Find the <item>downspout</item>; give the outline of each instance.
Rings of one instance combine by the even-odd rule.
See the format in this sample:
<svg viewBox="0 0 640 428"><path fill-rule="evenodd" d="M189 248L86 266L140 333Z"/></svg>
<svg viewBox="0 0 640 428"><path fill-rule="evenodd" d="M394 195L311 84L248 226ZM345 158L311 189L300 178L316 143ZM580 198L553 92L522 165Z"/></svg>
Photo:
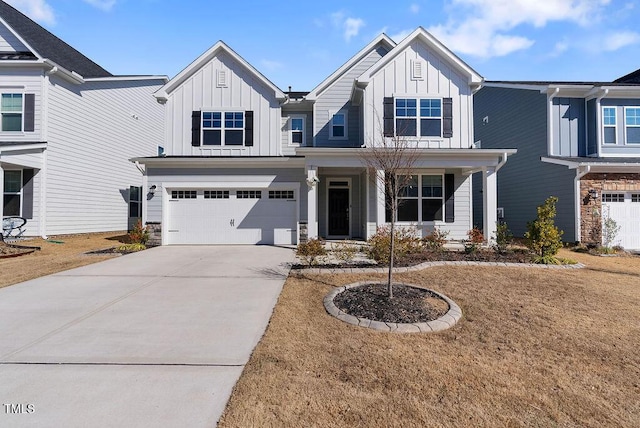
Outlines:
<svg viewBox="0 0 640 428"><path fill-rule="evenodd" d="M506 153L503 153L500 161L495 168L495 173L496 173L504 166L507 161L508 155L508 153L504 152Z"/></svg>
<svg viewBox="0 0 640 428"><path fill-rule="evenodd" d="M604 89L600 96L596 97L596 111L597 123L596 142L597 158L601 157L601 137L602 123L601 104L601 100L607 96L609 92L609 89Z"/></svg>
<svg viewBox="0 0 640 428"><path fill-rule="evenodd" d="M580 182L581 178L588 174L592 168L588 165L583 167L578 167L576 170L576 176L574 179L575 205L576 215L575 234L576 242L581 242L581 209L580 186Z"/></svg>
<svg viewBox="0 0 640 428"><path fill-rule="evenodd" d="M40 196L39 211L40 223L39 228L42 239L47 240L47 194L48 156L48 152L46 148L42 155L42 167L40 171ZM43 94L42 111L41 115L42 121L42 140L47 142L47 147L49 144L48 138L49 102L50 76L58 72L58 67L55 66L45 73L43 81Z"/></svg>
<svg viewBox="0 0 640 428"><path fill-rule="evenodd" d="M561 88L556 88L552 93L548 95L548 145L547 152L549 156L554 156L553 150L553 106L552 101L558 94Z"/></svg>

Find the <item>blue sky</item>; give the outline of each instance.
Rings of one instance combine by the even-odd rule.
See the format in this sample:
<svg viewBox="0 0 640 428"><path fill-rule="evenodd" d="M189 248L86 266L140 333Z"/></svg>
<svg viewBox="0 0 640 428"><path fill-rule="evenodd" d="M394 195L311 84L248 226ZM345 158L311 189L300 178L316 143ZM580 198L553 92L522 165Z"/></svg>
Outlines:
<svg viewBox="0 0 640 428"><path fill-rule="evenodd" d="M493 0L333 1L238 1L224 2L199 0L6 0L11 4L114 74L162 74L172 77L216 42L221 39L285 91L290 84L296 90L310 90L382 31L398 42L418 25L427 29L488 80L548 80L609 81L640 68L640 2L624 0Z"/></svg>

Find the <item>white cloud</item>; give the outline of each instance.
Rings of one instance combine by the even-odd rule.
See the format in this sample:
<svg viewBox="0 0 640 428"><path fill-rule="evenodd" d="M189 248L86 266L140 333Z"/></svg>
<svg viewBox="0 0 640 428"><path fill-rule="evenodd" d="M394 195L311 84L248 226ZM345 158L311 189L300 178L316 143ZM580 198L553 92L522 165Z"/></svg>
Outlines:
<svg viewBox="0 0 640 428"><path fill-rule="evenodd" d="M410 5L409 10L410 12L414 14L418 14L420 10L420 5L414 3Z"/></svg>
<svg viewBox="0 0 640 428"><path fill-rule="evenodd" d="M520 35L511 33L519 26L526 25L541 28L552 22L573 22L582 26L593 25L600 9L612 0L453 0L450 8L456 12L445 25L437 25L427 29L446 45L455 51L483 58L508 55L513 52L531 47L535 41Z"/></svg>
<svg viewBox="0 0 640 428"><path fill-rule="evenodd" d="M640 43L640 34L636 32L628 31L623 31L610 34L605 37L602 45L601 50L606 51L615 51L627 46Z"/></svg>
<svg viewBox="0 0 640 428"><path fill-rule="evenodd" d="M414 29L405 29L400 31L389 36L389 37L397 43L401 42L401 41L414 31Z"/></svg>
<svg viewBox="0 0 640 428"><path fill-rule="evenodd" d="M550 55L552 57L558 57L569 49L569 43L565 40L561 40L563 41L556 42L554 46L554 48Z"/></svg>
<svg viewBox="0 0 640 428"><path fill-rule="evenodd" d="M331 20L334 26L342 31L344 39L348 42L354 37L358 35L362 27L366 25L365 21L361 18L347 17L343 11L338 11L330 15Z"/></svg>
<svg viewBox="0 0 640 428"><path fill-rule="evenodd" d="M104 11L110 11L116 3L116 0L83 0L84 2L89 4Z"/></svg>
<svg viewBox="0 0 640 428"><path fill-rule="evenodd" d="M32 19L38 22L51 25L54 25L56 21L52 7L44 0L7 0L8 3Z"/></svg>
<svg viewBox="0 0 640 428"><path fill-rule="evenodd" d="M283 64L277 61L276 61L265 59L261 60L261 64L262 68L263 68L270 71L274 71L282 68Z"/></svg>

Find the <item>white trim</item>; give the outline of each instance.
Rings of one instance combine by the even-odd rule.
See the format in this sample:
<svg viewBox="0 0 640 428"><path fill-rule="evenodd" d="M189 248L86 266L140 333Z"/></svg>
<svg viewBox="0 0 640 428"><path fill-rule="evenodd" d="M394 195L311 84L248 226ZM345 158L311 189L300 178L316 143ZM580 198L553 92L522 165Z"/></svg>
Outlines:
<svg viewBox="0 0 640 428"><path fill-rule="evenodd" d="M3 199L2 203L4 208L4 195L19 195L19 206L18 217L22 217L23 213L23 204L24 200L23 191L23 169L11 168L4 168L3 191L2 193ZM6 176L8 172L19 172L19 192L5 192L4 187L7 181ZM7 216L3 212L3 216ZM13 214L10 216L14 216Z"/></svg>
<svg viewBox="0 0 640 428"><path fill-rule="evenodd" d="M396 219L396 224L403 225L415 225L419 226L426 225L434 225L445 222L445 170L430 170L425 172L419 171L414 174L418 176L417 189L417 197L398 197L398 199L404 199L417 200L418 204L417 221L399 221L397 218L397 212L393 214ZM439 198L435 197L422 197L422 176L441 176L442 192L440 199L442 201L441 208L441 219L429 220L422 220L422 199L435 200Z"/></svg>
<svg viewBox="0 0 640 428"><path fill-rule="evenodd" d="M346 109L342 109L335 112L329 112L330 117L329 124L330 127L329 132L329 140L348 140L348 112ZM344 115L344 136L340 137L341 136L333 136L333 120L336 115ZM341 125L336 125L339 126Z"/></svg>
<svg viewBox="0 0 640 428"><path fill-rule="evenodd" d="M0 16L0 23L1 23L11 32L12 32L15 37L33 54L37 57L41 59L42 59L42 56L31 47L19 33L2 18Z"/></svg>
<svg viewBox="0 0 640 428"><path fill-rule="evenodd" d="M288 118L288 147L295 147L306 146L307 122L307 114L291 114ZM294 119L298 119L302 120L302 141L300 144L296 143L293 143L293 135L292 122Z"/></svg>
<svg viewBox="0 0 640 428"><path fill-rule="evenodd" d="M624 132L625 138L624 145L628 145L632 147L640 147L640 142L638 143L629 143L628 140L628 128L640 128L640 125L627 125L627 113L628 109L640 109L640 106L624 106L624 115L623 119L624 123Z"/></svg>
<svg viewBox="0 0 640 428"><path fill-rule="evenodd" d="M25 113L25 93L24 89L20 91L7 92L0 90L0 135L4 135L21 136L25 135L24 127ZM6 131L2 130L1 120L5 112L2 110L1 101L3 95L21 95L21 129L18 131ZM8 111L7 114L12 114L18 113Z"/></svg>
<svg viewBox="0 0 640 428"><path fill-rule="evenodd" d="M416 136L410 136L408 135L403 137L415 137L418 141L426 140L433 141L440 140L444 140L443 133L443 125L444 121L443 114L443 101L444 97L436 95L437 96L430 96L426 95L424 96L413 94L399 94L393 93L394 111L394 133L397 133L396 124L398 119L402 119L404 118L416 120ZM420 103L421 100L440 100L440 117L422 117L420 110L421 110ZM397 110L396 103L398 99L403 99L405 100L412 99L416 101L416 116L414 117L405 116L405 117L396 115ZM421 119L435 119L440 120L440 136L421 136Z"/></svg>
<svg viewBox="0 0 640 428"><path fill-rule="evenodd" d="M601 106L602 122L602 128L599 130L602 134L602 144L606 147L610 147L618 144L617 126L618 120L617 110L617 106ZM607 125L603 122L605 122L605 117L604 115L605 109L613 109L614 113L614 125ZM614 128L615 143L607 143L605 140L605 128L613 128Z"/></svg>
<svg viewBox="0 0 640 428"><path fill-rule="evenodd" d="M202 108L200 112L200 148L209 149L217 147L245 148L246 130L246 111L241 108L222 108L224 109L216 108ZM203 117L204 113L221 113L220 123L221 121L221 128L205 128L203 123L204 119ZM242 113L242 128L237 128L233 127L229 128L225 127L225 113ZM205 131L215 131L220 130L221 134L220 145L204 145L204 135ZM226 130L233 131L242 130L242 143L233 145L226 144ZM214 121L213 117L210 121Z"/></svg>
<svg viewBox="0 0 640 428"><path fill-rule="evenodd" d="M350 239L352 236L352 200L353 196L352 183L352 178L334 177L327 176L322 178L326 183L326 204L325 211L326 233L328 239L346 238ZM329 193L330 189L346 189L349 191L348 222L348 228L349 230L348 235L329 235ZM339 181L347 181L348 185L331 185L332 181L338 182Z"/></svg>
<svg viewBox="0 0 640 428"><path fill-rule="evenodd" d="M168 76L164 75L138 75L136 76L124 76L102 77L88 78L84 78L85 82L103 82L132 81L152 81L161 80L166 84L169 80Z"/></svg>

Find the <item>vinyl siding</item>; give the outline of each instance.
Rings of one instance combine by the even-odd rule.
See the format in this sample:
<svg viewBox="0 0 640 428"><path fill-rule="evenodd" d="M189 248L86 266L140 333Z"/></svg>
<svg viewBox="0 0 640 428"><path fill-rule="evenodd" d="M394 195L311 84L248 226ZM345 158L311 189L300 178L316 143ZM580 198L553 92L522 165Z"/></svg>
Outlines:
<svg viewBox="0 0 640 428"><path fill-rule="evenodd" d="M597 154L597 134L598 130L596 108L597 103L595 99L587 101L587 115L586 115L588 123L587 147L586 154L587 156Z"/></svg>
<svg viewBox="0 0 640 428"><path fill-rule="evenodd" d="M574 172L563 166L549 164L541 162L540 158L547 155L547 96L536 91L505 88L485 87L475 94L474 101L476 140L481 140L481 148L518 148L517 154L510 156L508 161L498 173L498 207L503 207L505 211L505 221L516 237L522 237L526 230L526 222L536 219L538 207L550 196L558 196L556 225L564 231L563 239L568 242L575 241ZM475 174L473 179L474 187L474 225L482 225L482 181L481 174ZM483 117L488 117L488 123L483 122Z"/></svg>
<svg viewBox="0 0 640 428"><path fill-rule="evenodd" d="M29 51L23 43L4 25L0 23L0 52L27 52Z"/></svg>
<svg viewBox="0 0 640 428"><path fill-rule="evenodd" d="M313 139L313 125L312 112L310 111L283 110L281 120L281 131L282 153L285 156L290 156L295 155L295 150L297 146L290 145L290 135L289 137L290 124L289 120L291 116L306 116L305 125L305 140L306 146L311 146Z"/></svg>
<svg viewBox="0 0 640 428"><path fill-rule="evenodd" d="M162 85L162 81L130 82L88 82L80 86L70 84L52 77L49 92L46 210L46 234L55 234L126 230L128 218L128 186L142 184L142 174L128 159L140 156L156 156L157 146L162 144L163 107L154 100L152 93Z"/></svg>
<svg viewBox="0 0 640 428"><path fill-rule="evenodd" d="M364 138L368 145L382 136L383 97L420 97L453 98L453 138L420 138L420 147L431 148L469 148L473 142L472 123L472 94L466 78L455 71L451 65L442 57L429 49L421 41L415 41L373 76L371 81L365 90L363 103L365 111L364 124L365 133ZM411 80L411 60L420 60L423 65L423 80Z"/></svg>
<svg viewBox="0 0 640 428"><path fill-rule="evenodd" d="M358 77L388 52L386 48L379 47L371 52L367 56L345 73L319 96L314 106L315 118L315 147L357 147L362 145L363 139L361 132L361 119L360 108L351 104L350 99L354 81ZM330 139L330 130L332 115L344 109L347 113L347 131L348 139Z"/></svg>
<svg viewBox="0 0 640 428"><path fill-rule="evenodd" d="M584 156L585 152L584 148L586 144L585 109L585 101L581 98L564 98L561 97L552 99L552 151L551 155L562 156Z"/></svg>
<svg viewBox="0 0 640 428"><path fill-rule="evenodd" d="M172 92L166 104L165 151L166 155L241 156L273 156L281 154L282 119L279 104L272 90L259 81L247 70L226 53L220 53ZM213 146L191 147L192 111L211 110L254 111L254 147L234 146ZM225 71L228 83L227 87L220 88L216 86L217 70Z"/></svg>
<svg viewBox="0 0 640 428"><path fill-rule="evenodd" d="M0 132L0 141L43 141L43 131L42 127L43 121L43 86L44 78L41 70L34 68L0 68L0 93L30 93L34 94L35 108L34 113L35 125L34 132ZM24 106L24 96L23 98L23 108Z"/></svg>

